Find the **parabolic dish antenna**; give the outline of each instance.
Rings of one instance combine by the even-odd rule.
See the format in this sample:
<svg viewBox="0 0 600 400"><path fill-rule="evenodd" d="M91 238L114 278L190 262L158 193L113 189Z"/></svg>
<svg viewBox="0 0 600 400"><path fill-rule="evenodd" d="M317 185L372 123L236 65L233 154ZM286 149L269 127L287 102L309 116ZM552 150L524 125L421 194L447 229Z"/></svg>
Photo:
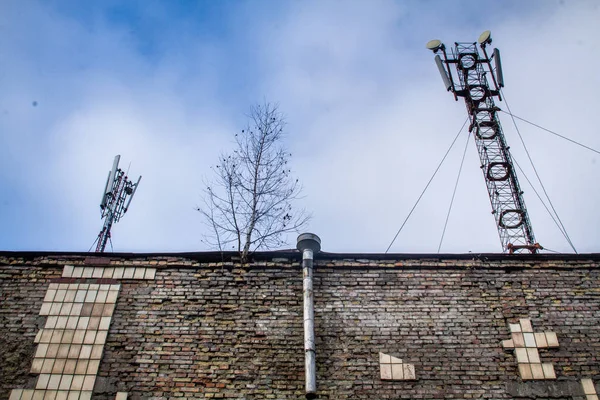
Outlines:
<svg viewBox="0 0 600 400"><path fill-rule="evenodd" d="M491 32L490 30L486 30L479 36L478 41L479 44L490 44L491 42Z"/></svg>
<svg viewBox="0 0 600 400"><path fill-rule="evenodd" d="M430 50L435 51L441 48L442 47L442 43L440 40L434 39L435 40L431 40L426 44L426 48Z"/></svg>

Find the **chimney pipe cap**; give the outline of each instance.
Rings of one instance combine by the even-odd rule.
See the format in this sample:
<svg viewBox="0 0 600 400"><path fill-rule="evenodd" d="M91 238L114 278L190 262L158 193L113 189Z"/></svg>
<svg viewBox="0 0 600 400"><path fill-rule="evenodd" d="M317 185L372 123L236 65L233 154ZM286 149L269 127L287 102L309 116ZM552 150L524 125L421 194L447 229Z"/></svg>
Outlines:
<svg viewBox="0 0 600 400"><path fill-rule="evenodd" d="M313 253L319 252L321 248L321 242L320 238L316 235L311 233L303 233L298 236L297 241L297 249L300 251L304 251L305 249L309 249L313 251Z"/></svg>

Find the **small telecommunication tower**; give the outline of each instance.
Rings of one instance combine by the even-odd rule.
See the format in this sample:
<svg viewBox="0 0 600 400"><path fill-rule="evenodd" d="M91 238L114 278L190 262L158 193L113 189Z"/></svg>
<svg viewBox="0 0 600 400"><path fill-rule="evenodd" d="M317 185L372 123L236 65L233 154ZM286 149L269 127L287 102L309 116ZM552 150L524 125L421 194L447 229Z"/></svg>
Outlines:
<svg viewBox="0 0 600 400"><path fill-rule="evenodd" d="M541 247L536 241L510 154L497 113L501 110L494 104L494 97L502 101L500 90L504 85L499 49L494 49L490 57L486 48L492 41L490 31L485 31L480 36L477 43L456 43L448 55L445 45L440 40L432 40L425 46L436 54L435 61L447 91L451 91L458 102L458 97L464 98L470 121L469 132L473 132L481 163L481 167L485 180L502 246L504 253L525 252L536 253ZM440 51L444 59L439 56Z"/></svg>
<svg viewBox="0 0 600 400"><path fill-rule="evenodd" d="M126 176L125 172L118 168L120 155L116 155L112 169L109 173L100 205L101 211L101 218L104 219L104 225L98 236L97 241L96 252L104 252L107 243L111 236L111 230L113 223L118 222L128 209L134 194L141 180L141 175L135 184Z"/></svg>

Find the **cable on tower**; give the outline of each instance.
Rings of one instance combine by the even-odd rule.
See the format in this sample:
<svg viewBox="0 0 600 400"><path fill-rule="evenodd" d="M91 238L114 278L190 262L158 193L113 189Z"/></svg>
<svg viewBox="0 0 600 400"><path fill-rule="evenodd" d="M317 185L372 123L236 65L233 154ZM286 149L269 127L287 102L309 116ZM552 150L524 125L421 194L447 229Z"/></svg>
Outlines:
<svg viewBox="0 0 600 400"><path fill-rule="evenodd" d="M571 242L568 236L556 219L556 218L550 210L539 193L524 171L521 167L517 160L513 156L513 161L532 189L546 210L557 227L563 236L567 241L573 249L576 254L577 251ZM544 251L548 249L544 247Z"/></svg>
<svg viewBox="0 0 600 400"><path fill-rule="evenodd" d="M462 170L470 137L470 133L469 133L466 140L460 165L452 195L449 207L444 226L442 234L440 240L437 252L439 253L442 245L446 230L449 219L454 201Z"/></svg>
<svg viewBox="0 0 600 400"><path fill-rule="evenodd" d="M385 252L387 254L393 244L401 231L417 206L426 191L436 175L455 143L459 136L462 132L468 121L468 117L463 124L440 162L428 182L410 211L398 230Z"/></svg>
<svg viewBox="0 0 600 400"><path fill-rule="evenodd" d="M567 240L576 253L577 253L573 244L570 238L567 233L563 223L558 214L550 198L535 166L533 162L532 158L521 134L515 119L512 115L506 96L502 93L504 96L504 100L507 106L507 108L511 116L513 124L522 144L530 163L544 193L557 219L561 226L565 236Z"/></svg>
<svg viewBox="0 0 600 400"><path fill-rule="evenodd" d="M600 151L564 136L557 133L525 119L504 110L499 110L502 112L512 117L520 120L538 128L570 142L589 150L598 154L600 154Z"/></svg>

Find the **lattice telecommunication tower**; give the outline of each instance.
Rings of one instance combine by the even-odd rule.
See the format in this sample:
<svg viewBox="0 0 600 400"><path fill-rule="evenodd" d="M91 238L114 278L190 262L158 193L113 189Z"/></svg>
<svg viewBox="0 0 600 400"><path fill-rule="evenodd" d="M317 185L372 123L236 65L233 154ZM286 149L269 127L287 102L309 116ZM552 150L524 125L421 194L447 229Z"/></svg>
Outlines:
<svg viewBox="0 0 600 400"><path fill-rule="evenodd" d="M479 38L478 43L455 43L449 55L442 41L434 40L427 43L427 48L436 53L435 60L447 91L451 91L458 102L458 97L464 98L470 120L469 131L474 133L475 142L481 161L481 167L485 180L502 246L504 252L525 252L536 253L541 247L536 241L510 154L498 116L500 109L494 104L494 99L502 100L500 90L504 85L499 49L494 49L490 56L486 48L492 41L490 31L485 31Z"/></svg>
<svg viewBox="0 0 600 400"><path fill-rule="evenodd" d="M111 236L111 230L113 223L118 222L128 209L134 194L141 180L141 175L135 184L126 176L125 172L118 168L120 155L117 155L114 160L113 167L109 172L107 180L100 205L101 211L101 218L105 220L103 227L97 238L97 243L96 252L104 252L107 243Z"/></svg>

